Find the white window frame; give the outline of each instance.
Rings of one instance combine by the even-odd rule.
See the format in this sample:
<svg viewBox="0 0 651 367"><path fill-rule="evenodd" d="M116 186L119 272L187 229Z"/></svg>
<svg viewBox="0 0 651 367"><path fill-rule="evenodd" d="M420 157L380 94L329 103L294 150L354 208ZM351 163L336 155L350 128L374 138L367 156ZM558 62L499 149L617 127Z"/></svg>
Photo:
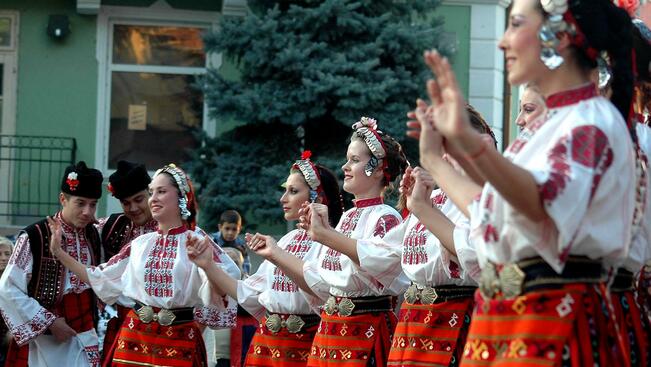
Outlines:
<svg viewBox="0 0 651 367"><path fill-rule="evenodd" d="M118 24L154 26L171 26L204 28L210 30L216 30L221 15L217 12L181 10L171 8L164 0L160 0L147 8L114 6L102 6L97 17L97 41L96 54L99 70L98 77L97 122L95 152L95 166L105 172L107 177L115 170L108 168L108 162L110 131L111 81L111 73L115 71L181 74L204 74L207 68L220 68L222 61L221 54L206 54L206 67L175 67L161 66L112 64L112 57L113 25ZM209 135L213 136L217 125L213 119L209 118L207 106L204 102L203 115L203 128ZM148 167L153 170L158 167Z"/></svg>
<svg viewBox="0 0 651 367"><path fill-rule="evenodd" d="M10 18L13 30L10 33L10 39L9 46L0 46L0 52L7 51L16 51L17 46L18 34L18 21L19 17L17 11L12 11L0 10L0 17L6 17Z"/></svg>

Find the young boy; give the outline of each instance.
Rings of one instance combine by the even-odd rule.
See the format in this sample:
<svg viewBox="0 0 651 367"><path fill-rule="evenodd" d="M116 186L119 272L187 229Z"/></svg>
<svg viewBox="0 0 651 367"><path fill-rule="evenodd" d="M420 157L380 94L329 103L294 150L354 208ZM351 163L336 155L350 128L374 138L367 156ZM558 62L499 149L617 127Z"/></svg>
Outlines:
<svg viewBox="0 0 651 367"><path fill-rule="evenodd" d="M240 214L235 210L226 210L221 214L218 226L219 232L213 233L213 239L221 248L232 247L238 249L244 258L244 262L242 268L243 272L248 275L250 272L251 265L249 256L248 256L244 240L238 237L241 230L242 222Z"/></svg>

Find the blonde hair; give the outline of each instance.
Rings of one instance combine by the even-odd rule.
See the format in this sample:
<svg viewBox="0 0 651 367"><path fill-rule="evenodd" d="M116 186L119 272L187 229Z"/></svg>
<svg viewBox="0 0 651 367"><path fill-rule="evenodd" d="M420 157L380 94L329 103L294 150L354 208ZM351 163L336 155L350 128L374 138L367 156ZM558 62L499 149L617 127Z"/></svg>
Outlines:
<svg viewBox="0 0 651 367"><path fill-rule="evenodd" d="M13 251L13 245L12 241L7 238L8 237L0 236L0 246L8 246L11 251Z"/></svg>

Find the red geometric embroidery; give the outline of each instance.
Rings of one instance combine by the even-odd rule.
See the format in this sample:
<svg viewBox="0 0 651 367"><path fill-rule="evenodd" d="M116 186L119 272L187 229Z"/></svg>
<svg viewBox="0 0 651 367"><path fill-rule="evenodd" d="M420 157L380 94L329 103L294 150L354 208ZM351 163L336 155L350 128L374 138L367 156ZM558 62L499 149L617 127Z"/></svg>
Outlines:
<svg viewBox="0 0 651 367"><path fill-rule="evenodd" d="M172 270L177 256L178 239L178 235L158 235L156 243L148 255L145 265L145 271L144 275L145 285L145 290L148 295L159 297L173 297L173 274Z"/></svg>
<svg viewBox="0 0 651 367"><path fill-rule="evenodd" d="M580 126L572 130L572 160L589 168L596 168L602 159L604 152L609 149L609 144L607 136L596 126Z"/></svg>
<svg viewBox="0 0 651 367"><path fill-rule="evenodd" d="M285 249L288 253L294 254L297 258L303 259L305 255L310 249L312 242L306 231L298 231ZM297 292L298 288L295 282L290 279L280 268L276 267L274 270L274 280L272 284L272 289L281 292Z"/></svg>
<svg viewBox="0 0 651 367"><path fill-rule="evenodd" d="M548 154L548 159L550 163L551 170L548 180L540 186L539 190L541 199L545 203L550 203L555 200L565 188L567 180L569 181L570 166L567 160L567 137L562 137L556 145L552 148Z"/></svg>
<svg viewBox="0 0 651 367"><path fill-rule="evenodd" d="M16 244L15 249L10 258L8 264L10 265L14 264L22 270L26 271L32 259L31 251L29 242L27 234L23 234L18 237Z"/></svg>
<svg viewBox="0 0 651 367"><path fill-rule="evenodd" d="M571 90L561 92L548 96L546 100L546 104L548 108L558 108L566 106L577 103L581 101L589 99L597 96L595 85L591 83L587 85Z"/></svg>
<svg viewBox="0 0 651 367"><path fill-rule="evenodd" d="M374 231L373 236L378 236L382 239L388 231L400 224L400 219L393 215L388 214L381 217L376 224Z"/></svg>
<svg viewBox="0 0 651 367"><path fill-rule="evenodd" d="M449 265L449 269L451 278L453 278L457 279L461 278L460 273L460 266L455 262L451 260Z"/></svg>
<svg viewBox="0 0 651 367"><path fill-rule="evenodd" d="M440 192L432 198L432 204L436 206L437 208L441 209L441 208L445 203L447 200L447 196L444 192Z"/></svg>
<svg viewBox="0 0 651 367"><path fill-rule="evenodd" d="M342 223L340 227L340 232L347 237L350 237L352 233L356 227L362 212L365 209L355 208L348 212ZM332 271L342 271L340 260L341 253L332 249L328 249L320 266L324 269Z"/></svg>
<svg viewBox="0 0 651 367"><path fill-rule="evenodd" d="M122 247L120 251L115 255L109 259L109 261L105 264L104 264L99 268L105 268L115 264L125 259L130 257L131 242L130 244L129 242L126 246Z"/></svg>
<svg viewBox="0 0 651 367"><path fill-rule="evenodd" d="M403 248L402 263L411 265L418 264L422 264L428 262L428 256L426 250L426 242L428 233L425 229L425 226L419 222L416 226L412 227L403 242Z"/></svg>

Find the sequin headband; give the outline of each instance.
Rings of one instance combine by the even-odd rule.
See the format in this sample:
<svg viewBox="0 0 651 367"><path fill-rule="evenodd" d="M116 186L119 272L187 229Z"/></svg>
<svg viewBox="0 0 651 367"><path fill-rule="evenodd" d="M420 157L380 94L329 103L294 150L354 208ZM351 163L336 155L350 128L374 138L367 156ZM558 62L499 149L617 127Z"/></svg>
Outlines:
<svg viewBox="0 0 651 367"><path fill-rule="evenodd" d="M316 166L310 159L313 152L307 150L302 153L300 160L296 160L291 169L298 169L302 174L306 182L310 188L310 201L315 202L319 194L322 194L323 204L327 204L327 198L321 185L321 179Z"/></svg>
<svg viewBox="0 0 651 367"><path fill-rule="evenodd" d="M182 220L187 220L191 217L191 213L188 208L188 204L191 199L193 200L193 198L189 198L190 188L188 181L187 176L184 171L177 167L173 164L169 164L160 169L155 172L154 177L162 173L166 173L172 176L178 187L180 192L179 205Z"/></svg>
<svg viewBox="0 0 651 367"><path fill-rule="evenodd" d="M356 132L359 137L363 138L366 144L373 155L374 156L379 159L383 159L386 155L386 149L377 129L377 122L375 119L367 117L362 117L360 120L352 125L352 129Z"/></svg>
<svg viewBox="0 0 651 367"><path fill-rule="evenodd" d="M390 176L387 171L388 165L386 158L386 147L379 133L382 132L377 129L377 122L375 119L367 117L361 117L360 121L357 122L352 125L352 129L356 132L357 136L362 137L372 154L372 157L365 169L365 174L370 177L378 162L376 161L382 159L382 169L386 182L390 182Z"/></svg>
<svg viewBox="0 0 651 367"><path fill-rule="evenodd" d="M158 170L154 173L154 177L161 173L166 173L172 176L180 190L181 197L186 198L190 190L186 174L179 168L174 164L169 164Z"/></svg>
<svg viewBox="0 0 651 367"><path fill-rule="evenodd" d="M541 5L545 12L549 14L542 27L539 33L539 38L542 42L541 59L547 67L553 70L560 66L564 62L563 57L559 55L556 49L559 42L558 34L565 33L569 35L571 43L583 50L592 61L597 61L599 54L598 50L588 45L587 39L576 20L569 9L568 0L540 0Z"/></svg>

